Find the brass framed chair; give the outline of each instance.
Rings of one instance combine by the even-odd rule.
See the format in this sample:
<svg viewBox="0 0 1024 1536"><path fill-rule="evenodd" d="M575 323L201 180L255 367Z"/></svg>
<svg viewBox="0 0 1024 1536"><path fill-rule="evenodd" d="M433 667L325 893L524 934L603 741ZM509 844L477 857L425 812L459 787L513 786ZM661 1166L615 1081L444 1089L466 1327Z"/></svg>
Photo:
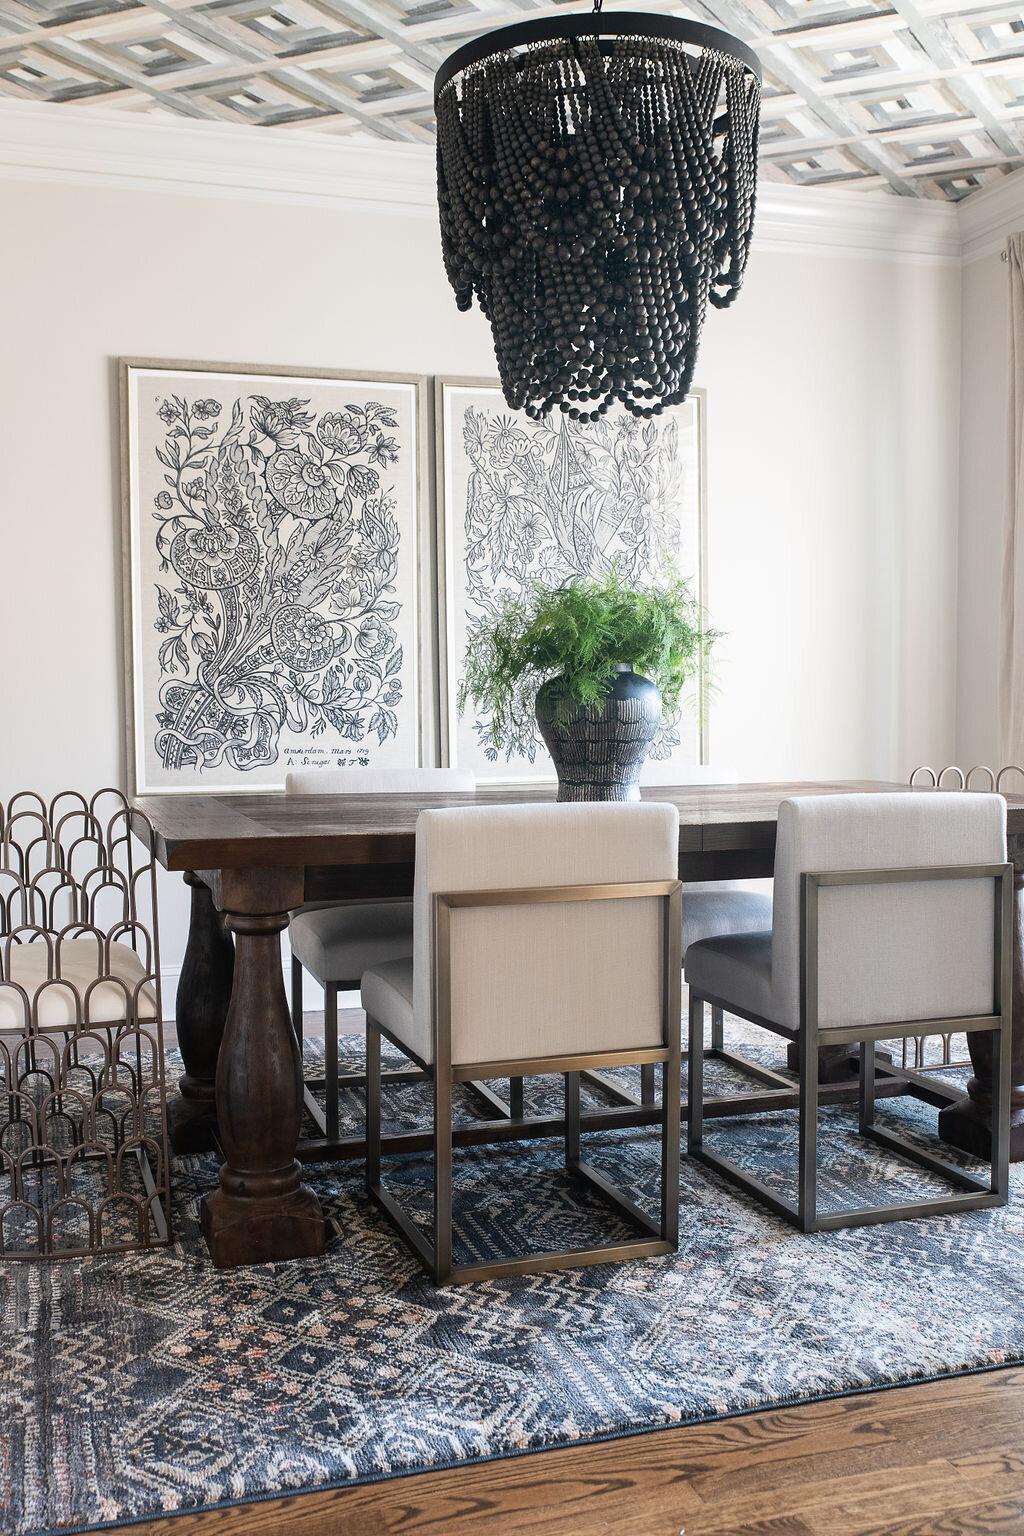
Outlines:
<svg viewBox="0 0 1024 1536"><path fill-rule="evenodd" d="M677 867L678 819L674 806L653 804L569 804L426 811L416 824L415 958L371 968L363 976L362 997L367 1016L367 1187L441 1285L665 1253L677 1247L680 1096L681 913ZM600 1192L639 1230L635 1239L465 1265L453 1258L452 1098L454 1085L502 1077L559 1074L565 1078L565 1155L567 1167ZM586 1070L634 1064L663 1064L660 1211L654 1218L581 1160L580 1073ZM380 1037L385 1036L429 1076L433 1095L434 1169L433 1218L428 1238L382 1184Z"/></svg>
<svg viewBox="0 0 1024 1536"><path fill-rule="evenodd" d="M1012 866L1006 862L1006 807L1001 795L855 795L791 798L780 806L775 866L775 899L772 933L705 940L690 948L686 964L690 991L689 1152L807 1232L1001 1205L1008 1197L1012 944ZM796 1043L799 1055L799 1138L797 1199L784 1200L757 1178L704 1144L703 1083L704 1011L709 1002ZM873 1041L947 1031L988 1031L996 1036L991 1176L987 1182L875 1124ZM866 1139L948 1181L954 1193L895 1204L819 1213L817 1195L818 1046L860 1042L859 1132Z"/></svg>
<svg viewBox="0 0 1024 1536"><path fill-rule="evenodd" d="M335 1138L339 1133L339 1087L363 1084L364 1073L340 1074L338 1056L338 992L358 990L363 972L371 965L413 953L413 910L411 901L382 899L376 900L310 903L292 916L288 931L291 954L291 1006L293 1025L301 1047L303 1035L303 974L306 970L324 991L325 1049L325 1107L322 1111L313 1092L316 1082L304 1083L305 1107L322 1135ZM294 770L286 775L286 794L363 795L462 792L475 790L475 777L471 770L446 768L390 769L343 769ZM400 1074L408 1082L410 1073Z"/></svg>

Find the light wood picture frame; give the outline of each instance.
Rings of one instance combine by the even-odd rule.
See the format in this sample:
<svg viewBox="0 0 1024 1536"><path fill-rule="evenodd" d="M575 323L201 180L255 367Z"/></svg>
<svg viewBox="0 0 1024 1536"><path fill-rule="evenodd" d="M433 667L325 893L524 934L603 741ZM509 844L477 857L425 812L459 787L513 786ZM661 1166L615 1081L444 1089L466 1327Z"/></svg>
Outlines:
<svg viewBox="0 0 1024 1536"><path fill-rule="evenodd" d="M684 403L645 423L617 408L596 424L573 423L561 412L540 423L509 410L495 379L439 377L434 380L436 467L440 714L444 762L474 769L480 782L554 782L553 765L526 709L517 729L495 749L488 722L470 708L460 718L457 697L463 658L475 624L486 618L500 595L523 590L531 577L554 583L576 574L601 572L616 558L625 574L642 578L671 557L703 606L707 607L706 394L695 389ZM677 710L669 713L649 759L649 770L666 778L707 762L709 726L703 703L705 679L700 678Z"/></svg>
<svg viewBox="0 0 1024 1536"><path fill-rule="evenodd" d="M434 760L435 666L431 519L423 513L430 463L428 379L416 375L126 358L119 360L128 775L133 793L282 789L288 767L408 767Z"/></svg>

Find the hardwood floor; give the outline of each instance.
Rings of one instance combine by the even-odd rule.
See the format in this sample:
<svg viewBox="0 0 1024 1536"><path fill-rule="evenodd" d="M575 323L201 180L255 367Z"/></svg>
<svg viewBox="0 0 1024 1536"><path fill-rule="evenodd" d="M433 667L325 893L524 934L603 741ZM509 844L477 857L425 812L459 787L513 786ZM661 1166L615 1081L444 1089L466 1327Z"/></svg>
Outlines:
<svg viewBox="0 0 1024 1536"><path fill-rule="evenodd" d="M1013 1536L1024 1531L1024 1366L990 1373L758 1414L707 1425L664 1430L598 1445L562 1449L450 1471L423 1474L341 1491L314 1493L123 1527L124 1536L484 1536L796 1536Z"/></svg>

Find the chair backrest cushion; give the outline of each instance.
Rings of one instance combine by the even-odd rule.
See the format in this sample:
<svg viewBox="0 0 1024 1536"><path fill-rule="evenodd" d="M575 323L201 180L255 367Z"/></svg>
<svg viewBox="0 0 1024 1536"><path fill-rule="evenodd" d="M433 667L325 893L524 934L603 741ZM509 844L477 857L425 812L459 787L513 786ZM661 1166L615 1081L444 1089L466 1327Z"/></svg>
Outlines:
<svg viewBox="0 0 1024 1536"><path fill-rule="evenodd" d="M286 792L303 794L362 795L397 793L438 793L475 790L475 776L472 770L461 768L432 768L411 769L327 768L288 772L285 783Z"/></svg>
<svg viewBox="0 0 1024 1536"><path fill-rule="evenodd" d="M994 960L995 881L934 881L823 888L819 892L819 1024L822 1028L991 1013L995 987ZM774 1019L795 1028L799 1023L801 873L810 872L1002 863L1006 858L1006 804L998 795L908 792L799 797L781 802L775 866L772 960L772 999Z"/></svg>
<svg viewBox="0 0 1024 1536"><path fill-rule="evenodd" d="M458 1063L650 1046L661 1044L662 904L656 897L452 910L452 1061ZM421 812L417 822L414 921L415 1050L431 1060L432 900L433 893L676 879L678 864L678 813L672 805L599 803L451 809Z"/></svg>

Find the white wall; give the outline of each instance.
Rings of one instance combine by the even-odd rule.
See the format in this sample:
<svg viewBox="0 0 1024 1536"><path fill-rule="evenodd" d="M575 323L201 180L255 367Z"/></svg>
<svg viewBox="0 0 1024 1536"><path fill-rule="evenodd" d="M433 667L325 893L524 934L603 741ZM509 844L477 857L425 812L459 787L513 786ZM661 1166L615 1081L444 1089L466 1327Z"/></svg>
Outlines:
<svg viewBox="0 0 1024 1536"><path fill-rule="evenodd" d="M1004 526L1008 489L1009 272L1001 258L1009 233L1024 230L1024 170L998 180L960 205L963 265L960 507L958 548L957 679L956 761L967 767L981 763L998 767L1004 761L999 717L1000 613Z"/></svg>
<svg viewBox="0 0 1024 1536"><path fill-rule="evenodd" d="M1009 371L1009 331L1008 268L995 251L966 264L963 273L963 357L958 614L957 741L956 761L968 766L979 763L1000 766L1001 756L998 698L1000 645L999 622L1007 463L1006 443Z"/></svg>
<svg viewBox="0 0 1024 1536"><path fill-rule="evenodd" d="M432 218L296 204L13 179L2 182L6 239L0 247L0 284L6 311L0 390L0 486L6 578L0 616L1 798L20 788L124 781L123 678L115 360L120 355L436 373L492 373L489 332L478 313L460 316L445 282ZM750 778L904 776L915 761L953 753L959 347L959 269L930 259L794 254L770 247L753 258L745 290L731 311L709 311L697 383L707 389L711 617L727 633L713 731L713 754ZM165 961L172 963L181 941L181 909L167 913Z"/></svg>
<svg viewBox="0 0 1024 1536"><path fill-rule="evenodd" d="M959 300L959 272L944 266L769 253L753 263L741 298L730 311L709 318L697 378L708 390L710 530L709 598L714 621L728 633L713 731L714 754L736 763L743 778L903 777L916 761L951 750L954 730L952 610L955 602Z"/></svg>

